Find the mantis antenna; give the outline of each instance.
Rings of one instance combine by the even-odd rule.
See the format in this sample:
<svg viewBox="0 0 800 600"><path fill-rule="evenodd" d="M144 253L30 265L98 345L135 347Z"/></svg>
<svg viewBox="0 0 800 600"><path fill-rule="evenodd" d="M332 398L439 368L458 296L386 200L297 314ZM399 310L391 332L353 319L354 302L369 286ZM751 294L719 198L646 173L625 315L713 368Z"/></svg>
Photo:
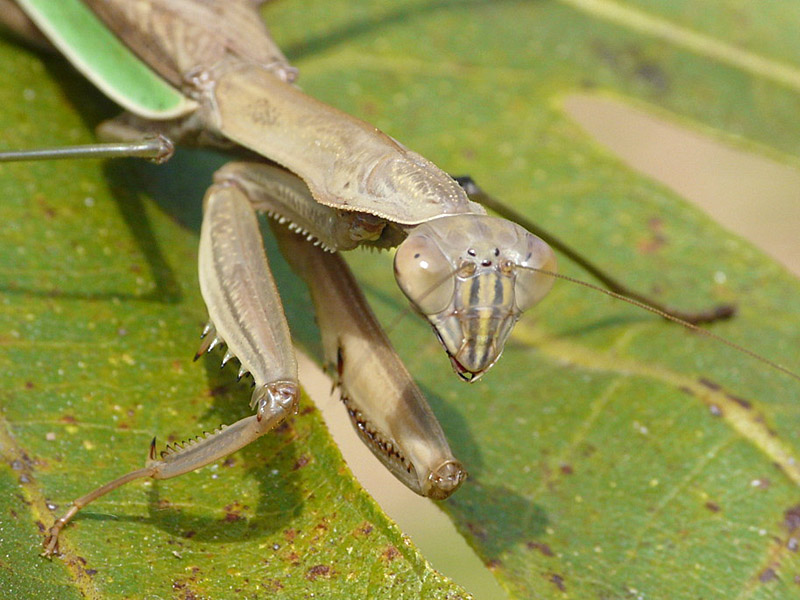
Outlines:
<svg viewBox="0 0 800 600"><path fill-rule="evenodd" d="M706 329L699 327L693 323L640 300L584 281L551 271L522 265L520 268L531 270L551 277L573 283L604 294L615 299L623 301L637 307L655 314L665 319L676 323L692 331L719 342L768 366L800 382L800 375L785 367L763 356Z"/></svg>

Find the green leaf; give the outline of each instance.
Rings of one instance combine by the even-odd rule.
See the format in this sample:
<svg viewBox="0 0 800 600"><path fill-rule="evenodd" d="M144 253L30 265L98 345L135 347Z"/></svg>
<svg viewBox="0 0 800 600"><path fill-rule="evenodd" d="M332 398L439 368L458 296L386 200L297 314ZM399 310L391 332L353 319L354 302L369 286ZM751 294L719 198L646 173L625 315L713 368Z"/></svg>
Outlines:
<svg viewBox="0 0 800 600"><path fill-rule="evenodd" d="M0 450L3 454L0 597L192 597L457 597L461 592L430 569L352 480L313 410L307 408L283 428L219 465L169 481L130 485L94 503L64 532L65 558L48 561L37 556L51 501L62 511L71 499L143 462L151 435L181 439L246 415L247 390L234 383L232 366L220 372L214 359L189 362L205 316L194 273L200 198L220 157L196 152L161 169L126 162L25 164L0 167ZM569 93L595 91L644 106L697 129L796 160L800 138L797 29L800 17L787 3L705 3L586 0L539 2L299 1L269 4L264 12L278 41L299 68L305 91L372 122L452 173L465 173L635 287L683 308L736 301L740 315L712 331L797 369L800 293L796 279L670 193L618 163L567 118L560 104ZM787 597L797 590L800 428L796 383L717 343L561 282L541 307L523 319L499 364L475 386L459 383L426 326L408 318L392 338L427 393L471 479L443 506L513 598ZM0 47L3 146L16 148L90 141L92 127L115 110L57 58L30 53L9 42ZM389 323L405 305L393 282L388 255L351 254L377 312ZM315 349L305 293L283 264L273 259L298 341Z"/></svg>

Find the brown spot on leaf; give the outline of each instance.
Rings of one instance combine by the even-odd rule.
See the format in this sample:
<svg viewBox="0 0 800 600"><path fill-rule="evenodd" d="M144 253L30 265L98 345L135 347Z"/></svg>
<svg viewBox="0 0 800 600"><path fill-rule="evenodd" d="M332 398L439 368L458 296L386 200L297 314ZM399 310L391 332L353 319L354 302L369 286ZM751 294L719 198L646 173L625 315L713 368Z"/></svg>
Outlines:
<svg viewBox="0 0 800 600"><path fill-rule="evenodd" d="M748 410L752 409L752 403L746 399L729 394L726 394L727 397L734 402L744 408Z"/></svg>
<svg viewBox="0 0 800 600"><path fill-rule="evenodd" d="M385 561L390 562L399 557L400 554L396 547L390 544L387 547L382 554L382 557Z"/></svg>
<svg viewBox="0 0 800 600"><path fill-rule="evenodd" d="M481 540L486 540L488 536L486 530L479 524L475 523L469 520L466 524L468 529L475 537Z"/></svg>
<svg viewBox="0 0 800 600"><path fill-rule="evenodd" d="M225 513L224 521L230 523L238 521L245 518L239 513L234 511L230 511Z"/></svg>
<svg viewBox="0 0 800 600"><path fill-rule="evenodd" d="M314 581L318 578L322 577L326 578L330 578L333 572L333 570L327 565L320 564L310 567L304 576L310 581Z"/></svg>
<svg viewBox="0 0 800 600"><path fill-rule="evenodd" d="M706 378L699 379L699 383L703 386L711 390L716 391L720 390L721 386Z"/></svg>
<svg viewBox="0 0 800 600"><path fill-rule="evenodd" d="M289 542L293 542L298 532L295 529L291 528L284 531L284 535L285 539Z"/></svg>
<svg viewBox="0 0 800 600"><path fill-rule="evenodd" d="M721 508L717 503L710 501L705 503L705 507L712 512L718 512L722 509Z"/></svg>
<svg viewBox="0 0 800 600"><path fill-rule="evenodd" d="M370 522L365 522L354 531L354 536L358 537L365 536L369 536L373 530L373 526Z"/></svg>
<svg viewBox="0 0 800 600"><path fill-rule="evenodd" d="M563 576L554 573L550 575L549 580L552 583L561 591L564 592L566 589Z"/></svg>
<svg viewBox="0 0 800 600"><path fill-rule="evenodd" d="M784 525L790 532L794 532L796 530L800 528L800 503L788 509L784 513Z"/></svg>
<svg viewBox="0 0 800 600"><path fill-rule="evenodd" d="M307 465L310 461L310 457L307 455L301 455L297 460L293 466L292 469L296 471L302 468Z"/></svg>
<svg viewBox="0 0 800 600"><path fill-rule="evenodd" d="M575 472L572 466L568 464L564 463L563 462L560 466L560 472L565 475L571 475Z"/></svg>
<svg viewBox="0 0 800 600"><path fill-rule="evenodd" d="M494 571L501 567L502 566L502 562L498 559L496 558L492 558L494 559L489 559L485 564L488 569Z"/></svg>
<svg viewBox="0 0 800 600"><path fill-rule="evenodd" d="M181 595L174 596L183 600L196 600L199 598L192 589L191 589L186 581L174 580L172 586L173 589Z"/></svg>
<svg viewBox="0 0 800 600"><path fill-rule="evenodd" d="M277 592L283 589L284 587L283 583L277 578L271 578L261 582L261 586L267 590L273 592Z"/></svg>
<svg viewBox="0 0 800 600"><path fill-rule="evenodd" d="M533 550L537 550L545 556L550 557L555 556L551 549L546 543L531 541L526 543L526 548Z"/></svg>
<svg viewBox="0 0 800 600"><path fill-rule="evenodd" d="M32 389L35 387L34 383L30 381L26 381L25 384L25 388L28 389Z"/></svg>
<svg viewBox="0 0 800 600"><path fill-rule="evenodd" d="M777 574L773 568L769 567L762 571L759 575L759 581L762 583L767 583L774 580L777 580L778 578Z"/></svg>
<svg viewBox="0 0 800 600"><path fill-rule="evenodd" d="M63 423L72 424L77 423L77 419L72 415L63 415L59 420Z"/></svg>

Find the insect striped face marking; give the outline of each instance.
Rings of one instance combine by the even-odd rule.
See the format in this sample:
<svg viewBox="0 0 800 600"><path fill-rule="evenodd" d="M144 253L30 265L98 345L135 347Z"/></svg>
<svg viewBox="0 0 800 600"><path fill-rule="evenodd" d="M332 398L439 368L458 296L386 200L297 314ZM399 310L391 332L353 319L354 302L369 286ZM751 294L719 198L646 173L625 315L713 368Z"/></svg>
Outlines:
<svg viewBox="0 0 800 600"><path fill-rule="evenodd" d="M552 277L523 268L536 267L551 271L556 269L555 257L547 244L521 227L504 219L480 215L457 215L442 217L418 226L398 248L395 258L395 272L398 283L417 311L428 319L448 354L455 372L464 380L475 381L497 361L514 325L523 311L537 303L552 287Z"/></svg>

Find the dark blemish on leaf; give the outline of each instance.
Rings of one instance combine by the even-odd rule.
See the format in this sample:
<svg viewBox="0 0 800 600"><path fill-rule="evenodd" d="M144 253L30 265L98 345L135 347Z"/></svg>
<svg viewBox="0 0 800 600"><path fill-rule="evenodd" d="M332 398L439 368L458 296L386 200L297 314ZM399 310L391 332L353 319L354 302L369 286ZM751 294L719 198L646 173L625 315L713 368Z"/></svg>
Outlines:
<svg viewBox="0 0 800 600"><path fill-rule="evenodd" d="M189 587L187 582L183 581L175 580L172 584L172 589L183 595L179 596L182 600L197 600L198 596Z"/></svg>
<svg viewBox="0 0 800 600"><path fill-rule="evenodd" d="M301 455L297 460L291 469L297 471L307 465L310 461L310 457L307 455Z"/></svg>
<svg viewBox="0 0 800 600"><path fill-rule="evenodd" d="M721 389L721 386L705 378L701 378L700 380L699 378L699 383L710 390L717 391Z"/></svg>
<svg viewBox="0 0 800 600"><path fill-rule="evenodd" d="M390 562L399 557L400 554L396 547L390 544L387 547L382 554L382 557L385 561Z"/></svg>
<svg viewBox="0 0 800 600"><path fill-rule="evenodd" d="M373 526L370 522L365 522L358 528L354 532L355 537L365 536L369 536L373 530Z"/></svg>
<svg viewBox="0 0 800 600"><path fill-rule="evenodd" d="M190 539L195 536L197 532L193 530L187 530L189 531L185 531L182 535L185 539Z"/></svg>
<svg viewBox="0 0 800 600"><path fill-rule="evenodd" d="M292 528L293 529L288 529L284 531L284 535L285 539L289 542L293 542L297 535L298 531Z"/></svg>
<svg viewBox="0 0 800 600"><path fill-rule="evenodd" d="M245 518L239 513L234 511L230 511L225 513L224 522L230 523L242 520Z"/></svg>
<svg viewBox="0 0 800 600"><path fill-rule="evenodd" d="M790 531L788 532L793 532L800 529L800 503L788 509L784 513L784 521L783 525Z"/></svg>
<svg viewBox="0 0 800 600"><path fill-rule="evenodd" d="M98 573L97 569L87 569L84 571L87 575L92 576L93 576Z"/></svg>
<svg viewBox="0 0 800 600"><path fill-rule="evenodd" d="M654 254L660 250L667 242L666 237L660 234L654 234L653 236L637 243L637 250L643 255Z"/></svg>
<svg viewBox="0 0 800 600"><path fill-rule="evenodd" d="M594 445L587 443L581 443L581 452L582 456L587 458L592 456L598 450Z"/></svg>
<svg viewBox="0 0 800 600"><path fill-rule="evenodd" d="M526 543L526 548L533 550L537 550L545 556L550 557L555 556L551 549L546 543L531 541Z"/></svg>
<svg viewBox="0 0 800 600"><path fill-rule="evenodd" d="M488 536L486 530L480 525L470 521L469 520L466 524L470 532L477 538L485 542Z"/></svg>
<svg viewBox="0 0 800 600"><path fill-rule="evenodd" d="M306 579L310 581L315 581L318 577L330 578L332 574L332 569L327 565L321 565L316 565L309 568L305 575Z"/></svg>
<svg viewBox="0 0 800 600"><path fill-rule="evenodd" d="M273 578L261 582L260 584L265 590L273 592L277 592L285 588L281 581L277 578Z"/></svg>
<svg viewBox="0 0 800 600"><path fill-rule="evenodd" d="M686 386L681 386L677 389L682 392L688 394L686 395L695 396L695 392L690 388Z"/></svg>
<svg viewBox="0 0 800 600"><path fill-rule="evenodd" d="M566 591L566 589L563 576L554 573L550 575L549 580L552 583L562 592Z"/></svg>
<svg viewBox="0 0 800 600"><path fill-rule="evenodd" d="M716 513L721 511L721 507L716 503L711 501L705 503L705 507L712 512Z"/></svg>
<svg viewBox="0 0 800 600"><path fill-rule="evenodd" d="M571 475L575 472L574 471L573 467L568 464L564 463L560 465L560 472L565 475Z"/></svg>
<svg viewBox="0 0 800 600"><path fill-rule="evenodd" d="M46 529L45 525L40 521L38 519L36 522L37 529L38 529L40 533L45 531Z"/></svg>
<svg viewBox="0 0 800 600"><path fill-rule="evenodd" d="M307 405L299 411L300 416L301 415L307 415L312 413L315 412L315 407L311 405Z"/></svg>
<svg viewBox="0 0 800 600"><path fill-rule="evenodd" d="M666 92L670 86L670 81L665 71L657 63L648 61L639 64L635 71L636 77L643 81L656 91L660 93Z"/></svg>
<svg viewBox="0 0 800 600"><path fill-rule="evenodd" d="M72 415L64 415L58 420L63 423L72 424L77 423L77 419Z"/></svg>
<svg viewBox="0 0 800 600"><path fill-rule="evenodd" d="M43 213L47 218L51 219L56 217L56 212L53 207L48 204L44 199L44 198L37 195L36 201Z"/></svg>
<svg viewBox="0 0 800 600"><path fill-rule="evenodd" d="M25 388L28 389L32 389L35 387L34 383L30 381L26 381L25 384Z"/></svg>
<svg viewBox="0 0 800 600"><path fill-rule="evenodd" d="M236 461L234 457L228 457L223 461L222 466L225 467L231 467L235 465Z"/></svg>
<svg viewBox="0 0 800 600"><path fill-rule="evenodd" d="M759 574L759 581L762 583L767 583L774 580L777 580L778 578L777 574L773 568L767 568Z"/></svg>
<svg viewBox="0 0 800 600"><path fill-rule="evenodd" d="M502 563L499 559L495 558L489 560L485 562L486 567L491 570L494 571L501 567L502 567Z"/></svg>
<svg viewBox="0 0 800 600"><path fill-rule="evenodd" d="M23 469L23 465L21 461L17 459L16 459L11 462L11 466L12 470L19 471Z"/></svg>
<svg viewBox="0 0 800 600"><path fill-rule="evenodd" d="M739 397L730 394L726 394L727 397L734 402L744 408L748 410L752 409L752 403L749 401Z"/></svg>

